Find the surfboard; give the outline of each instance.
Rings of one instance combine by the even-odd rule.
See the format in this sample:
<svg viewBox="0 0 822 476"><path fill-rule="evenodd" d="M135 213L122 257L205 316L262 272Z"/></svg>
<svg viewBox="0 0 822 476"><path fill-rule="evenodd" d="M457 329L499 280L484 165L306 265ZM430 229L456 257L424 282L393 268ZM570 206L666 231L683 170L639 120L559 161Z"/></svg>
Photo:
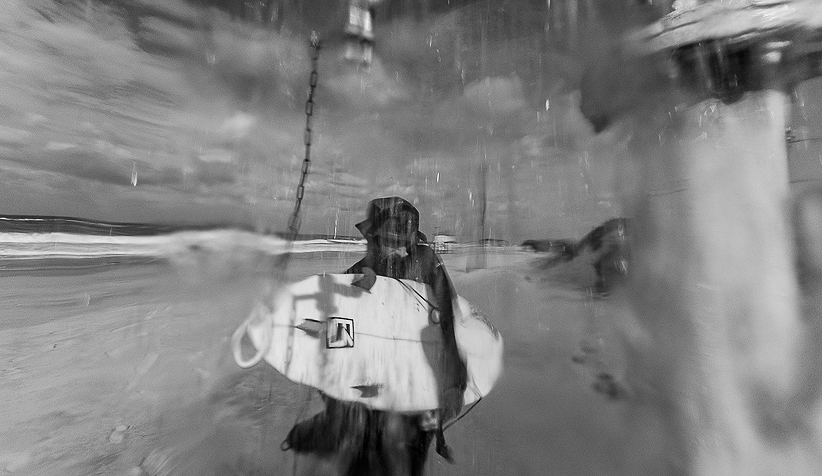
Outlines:
<svg viewBox="0 0 822 476"><path fill-rule="evenodd" d="M311 386L336 399L362 403L374 409L404 412L418 412L437 408L444 356L442 333L430 298L430 287L418 282L378 276L373 286L367 291L351 283L363 276L355 274L327 274L314 276L282 288L272 299L258 304L244 324L234 333L233 344L235 360L242 368L254 365L262 359L292 381ZM464 395L467 406L490 392L502 371L503 342L499 333L487 318L462 297L454 298L455 332L458 349L467 366L468 384ZM258 352L252 359L243 359L239 342L246 334Z"/></svg>

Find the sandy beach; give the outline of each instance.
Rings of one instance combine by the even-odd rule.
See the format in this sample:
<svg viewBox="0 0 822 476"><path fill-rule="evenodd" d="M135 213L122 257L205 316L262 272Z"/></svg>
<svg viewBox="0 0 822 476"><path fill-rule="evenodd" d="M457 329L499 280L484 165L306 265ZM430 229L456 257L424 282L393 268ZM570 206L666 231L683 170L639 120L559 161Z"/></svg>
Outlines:
<svg viewBox="0 0 822 476"><path fill-rule="evenodd" d="M6 263L0 274L0 370L4 384L0 388L0 472L24 475L248 475L323 474L328 464L279 450L279 444L294 423L322 408L315 391L288 381L264 363L245 371L234 364L229 345L230 335L260 297L268 276L272 258L246 251L227 255L199 250L182 259L74 261L73 265L54 261ZM548 271L535 268L531 252L499 250L486 254L486 269L471 269L476 256L463 252L444 256L458 291L488 315L505 338L505 371L495 390L446 434L458 461L453 466L431 451L426 472L430 475L665 475L662 444L656 436L653 416L592 389L599 371L620 372L622 357L616 342L622 307L619 290L606 298L594 298L585 292L592 271L582 262ZM356 259L357 253L309 253L290 260L287 279L294 280L319 272L341 270ZM644 421L643 432L630 432L637 420Z"/></svg>

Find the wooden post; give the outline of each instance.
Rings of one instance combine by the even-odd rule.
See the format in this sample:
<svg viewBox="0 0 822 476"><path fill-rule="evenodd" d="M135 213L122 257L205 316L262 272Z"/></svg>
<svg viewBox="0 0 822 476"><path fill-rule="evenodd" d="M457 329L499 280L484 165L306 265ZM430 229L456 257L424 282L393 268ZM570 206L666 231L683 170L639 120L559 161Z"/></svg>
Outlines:
<svg viewBox="0 0 822 476"><path fill-rule="evenodd" d="M785 5L758 6L707 1L678 12L631 39L636 50L669 62L679 81L672 108L655 115L644 108L634 109L634 189L630 190L628 207L634 217L631 295L638 320L630 338L630 360L626 380L633 384L637 405L654 408L665 430L672 474L721 475L822 474L820 397L810 403L803 393L808 362L803 361L807 347L821 345L805 341L806 329L800 312L792 233L788 212L789 196L785 133L789 103L782 77L788 76L788 55L802 36L787 38L776 32L803 31L794 16L784 17ZM754 21L766 18L761 33L740 18ZM773 21L794 25L795 29L775 30ZM820 10L819 6L800 0L806 8ZM774 8L771 16L764 14L760 8ZM716 20L725 14L727 23Z"/></svg>
<svg viewBox="0 0 822 476"><path fill-rule="evenodd" d="M487 262L486 240L487 214L487 171L488 167L487 148L487 138L484 138L479 146L479 151L480 157L476 177L476 190L472 199L472 203L473 213L475 221L474 226L474 234L476 245L474 252L466 261L466 272L487 268Z"/></svg>
<svg viewBox="0 0 822 476"><path fill-rule="evenodd" d="M730 105L709 99L683 111L668 131L677 135L669 152L648 158L642 180L646 185L635 205L635 234L633 296L642 326L649 332L652 353L663 366L650 373L649 385L659 392L660 403L671 411L662 415L679 446L687 475L772 474L759 471L775 449L764 437L768 425L778 422L799 383L797 353L801 339L791 239L786 216L787 182L783 129L786 98L780 91L751 92L738 102Z"/></svg>

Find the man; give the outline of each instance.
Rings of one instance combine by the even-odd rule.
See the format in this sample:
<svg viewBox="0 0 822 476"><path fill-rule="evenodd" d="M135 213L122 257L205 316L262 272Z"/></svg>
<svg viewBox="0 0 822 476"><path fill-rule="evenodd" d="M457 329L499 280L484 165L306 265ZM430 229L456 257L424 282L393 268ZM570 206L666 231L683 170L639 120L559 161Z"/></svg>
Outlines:
<svg viewBox="0 0 822 476"><path fill-rule="evenodd" d="M423 244L425 237L419 230L419 213L413 205L398 196L374 199L368 205L367 218L356 226L367 241L366 256L345 272L365 275L353 284L370 289L375 275L416 281L430 286L436 315L434 321L439 322L446 351L443 362L444 376L439 395L440 407L437 411L420 414L405 414L373 410L362 404L336 400L324 395L327 410L294 426L283 445L284 449L321 454L336 453L339 474L347 476L376 474L417 476L422 475L430 441L436 436L438 453L451 461L450 450L443 440L442 423L457 416L462 409L466 380L466 368L459 356L455 339L452 300L456 295L443 264L431 248Z"/></svg>

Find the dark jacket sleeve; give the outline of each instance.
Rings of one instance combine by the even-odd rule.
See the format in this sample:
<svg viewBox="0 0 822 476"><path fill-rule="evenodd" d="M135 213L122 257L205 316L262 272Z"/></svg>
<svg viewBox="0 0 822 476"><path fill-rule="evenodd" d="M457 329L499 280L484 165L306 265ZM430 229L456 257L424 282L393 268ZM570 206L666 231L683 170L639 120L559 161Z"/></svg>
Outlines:
<svg viewBox="0 0 822 476"><path fill-rule="evenodd" d="M365 259L363 259L354 264L346 270L345 269L344 274L358 274L362 272L362 268L364 267L364 263Z"/></svg>
<svg viewBox="0 0 822 476"><path fill-rule="evenodd" d="M365 257L360 260L344 271L344 274L362 274L365 267L366 268L373 268L374 266L373 262L374 260L371 253L367 253Z"/></svg>
<svg viewBox="0 0 822 476"><path fill-rule="evenodd" d="M436 254L428 248L429 274L428 279L436 304L440 311L440 326L443 334L444 348L443 362L444 378L441 391L441 404L445 409L458 412L462 405L462 396L466 387L467 373L465 364L460 357L456 342L455 331L455 319L453 305L453 301L456 296L456 292L443 264ZM444 415L446 420L457 415ZM451 409L447 403L448 399L452 399Z"/></svg>

